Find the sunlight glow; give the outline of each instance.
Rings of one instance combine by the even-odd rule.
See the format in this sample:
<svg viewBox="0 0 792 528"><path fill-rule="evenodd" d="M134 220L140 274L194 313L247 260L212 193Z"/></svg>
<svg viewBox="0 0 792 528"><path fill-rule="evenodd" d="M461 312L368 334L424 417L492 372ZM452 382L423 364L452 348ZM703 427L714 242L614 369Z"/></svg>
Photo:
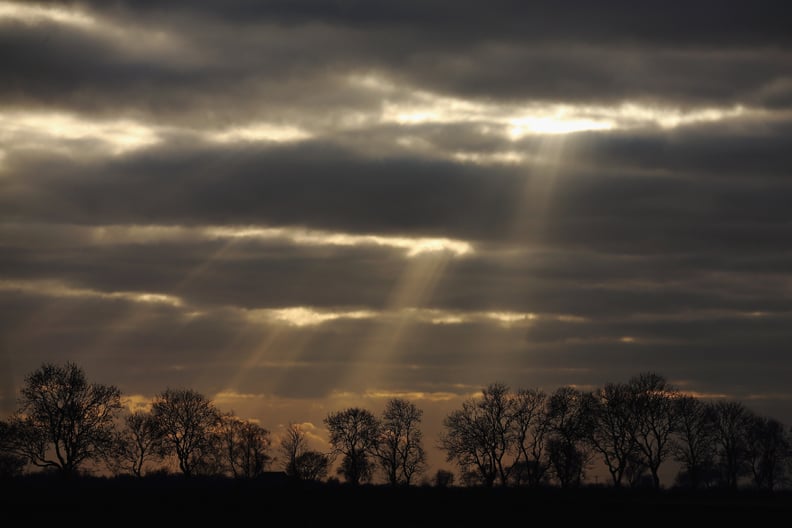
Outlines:
<svg viewBox="0 0 792 528"><path fill-rule="evenodd" d="M544 116L534 117L523 117L510 120L508 135L513 140L519 139L528 134L567 134L575 132L594 130L610 130L616 127L613 122L605 120L599 121L591 119L571 118L565 118L562 111L556 115L551 117Z"/></svg>
<svg viewBox="0 0 792 528"><path fill-rule="evenodd" d="M324 309L308 306L290 306L274 308L240 308L228 306L218 309L230 309L238 313L243 319L256 324L278 324L301 328L321 325L339 320L382 320L391 322L390 329L409 323L424 323L440 325L481 324L495 324L502 327L524 326L543 321L553 321L571 323L585 322L586 318L563 314L498 311L461 311L419 307L432 286L431 282L442 267L436 270L428 262L429 268L423 267L420 273L413 275L394 293L392 309L380 310L359 309L355 310ZM105 292L91 289L74 287L60 281L46 280L0 280L0 291L15 291L27 294L66 298L91 298L112 300L118 299L141 304L165 305L184 309L183 316L190 318L207 315L208 311L195 309L178 296L163 293L119 291ZM633 338L621 337L620 342L633 342Z"/></svg>
<svg viewBox="0 0 792 528"><path fill-rule="evenodd" d="M48 21L54 22L66 25L70 25L82 28L92 27L96 24L96 20L92 17L82 12L72 9L66 9L54 6L50 6L38 5L34 3L28 3L24 4L2 1L0 4L0 23L4 20L17 20L29 25L33 25Z"/></svg>
<svg viewBox="0 0 792 528"><path fill-rule="evenodd" d="M168 242L177 243L191 243L209 240L223 240L230 241L244 239L266 241L282 241L299 246L328 246L349 247L372 246L400 250L409 258L416 258L423 255L444 253L453 258L465 257L474 253L474 245L464 240L435 237L416 237L369 234L357 234L307 229L299 227L233 226L201 226L189 227L174 225L115 225L93 226L38 224L33 226L11 223L0 223L0 232L23 239L34 237L49 236L53 233L58 233L64 237L89 245L143 244Z"/></svg>
<svg viewBox="0 0 792 528"><path fill-rule="evenodd" d="M630 124L639 125L647 121L668 129L675 128L680 126L702 122L715 122L743 116L749 113L756 114L758 110L749 111L741 105L736 105L732 107L718 108L706 108L686 110L677 108L659 107L649 107L630 103L626 103L610 111L625 123L623 127L627 128Z"/></svg>
<svg viewBox="0 0 792 528"><path fill-rule="evenodd" d="M131 24L129 20L119 23L105 17L94 16L80 9L60 7L50 4L45 5L28 2L23 4L4 1L0 1L0 24L7 21L16 21L32 26L48 23L53 23L97 36L105 40L109 45L122 47L130 56L156 55L159 60L168 57L172 60L177 59L183 65L196 60L196 54L185 46L172 32L154 30L144 25Z"/></svg>
<svg viewBox="0 0 792 528"><path fill-rule="evenodd" d="M367 399L384 401L395 398L404 398L413 401L436 402L444 402L473 397L480 393L480 388L470 388L468 392L458 393L445 392L441 391L435 392L407 391L368 390L361 393L345 391L333 391L329 396L329 400L337 402L338 406L360 401L362 399Z"/></svg>
<svg viewBox="0 0 792 528"><path fill-rule="evenodd" d="M780 400L785 401L792 400L792 393L752 393L754 394L749 394L744 398L749 401L766 400Z"/></svg>
<svg viewBox="0 0 792 528"><path fill-rule="evenodd" d="M7 291L17 291L30 294L54 297L77 298L118 299L135 303L154 304L159 304L177 307L183 306L183 301L178 297L165 294L142 292L117 291L113 292L104 292L96 290L72 287L58 281L44 280L0 280L0 290Z"/></svg>
<svg viewBox="0 0 792 528"><path fill-rule="evenodd" d="M291 307L243 310L246 318L255 322L283 323L291 326L302 327L320 325L329 322L344 319L362 320L367 319L392 320L407 322L443 325L479 324L496 324L501 327L524 326L541 321L554 321L572 323L584 322L585 318L561 314L543 314L497 311L477 311L469 312L438 309L407 307L380 311L370 310L344 310L318 309L310 307ZM403 294L405 303L419 299L421 291L412 291Z"/></svg>
<svg viewBox="0 0 792 528"><path fill-rule="evenodd" d="M451 159L462 162L483 165L497 164L504 165L517 165L525 162L530 158L525 153L514 151L503 151L499 152L482 153L478 152L456 152L452 154Z"/></svg>
<svg viewBox="0 0 792 528"><path fill-rule="evenodd" d="M553 321L569 323L578 323L585 322L586 318L564 314L541 314L526 312L492 311L459 311L435 309L408 308L403 311L422 321L432 324L445 325L482 323L495 323L502 327L525 326L541 321Z"/></svg>
<svg viewBox="0 0 792 528"><path fill-rule="evenodd" d="M129 120L102 121L65 113L53 113L13 111L9 112L0 112L0 141L13 142L18 146L41 146L42 141L54 142L61 141L80 141L85 140L108 146L113 154L121 154L152 145L160 141L157 132L151 127Z"/></svg>
<svg viewBox="0 0 792 528"><path fill-rule="evenodd" d="M241 393L230 390L224 390L215 394L213 399L218 403L223 404L231 403L242 400L261 400L270 398L269 394L251 393Z"/></svg>
<svg viewBox="0 0 792 528"><path fill-rule="evenodd" d="M731 395L723 393L710 393L694 391L680 391L680 394L684 396L689 396L698 399L706 400L715 399L730 399L733 397Z"/></svg>
<svg viewBox="0 0 792 528"><path fill-rule="evenodd" d="M371 245L389 247L406 251L407 257L415 257L425 253L446 252L457 258L472 252L473 248L469 242L444 238L423 238L400 237L377 235L362 235L295 228L229 227L213 227L205 229L207 234L221 238L286 239L297 245L312 245L351 246Z"/></svg>
<svg viewBox="0 0 792 528"><path fill-rule="evenodd" d="M153 400L153 398L137 394L130 394L122 396L122 405L127 408L129 412L143 411L146 412L150 410Z"/></svg>
<svg viewBox="0 0 792 528"><path fill-rule="evenodd" d="M295 142L310 138L313 135L304 130L294 126L265 123L256 123L251 125L235 127L218 132L213 132L208 134L209 139L215 141L222 143L249 142L267 141L276 142Z"/></svg>
<svg viewBox="0 0 792 528"><path fill-rule="evenodd" d="M407 261L398 279L391 287L386 304L388 312L396 314L387 324L374 326L368 336L361 341L356 354L361 361L357 367L348 369L344 374L348 380L365 379L369 387L375 386L387 377L387 364L401 353L401 349L413 329L416 322L409 309L421 307L430 302L437 284L443 278L452 258L447 252L432 252L421 258Z"/></svg>
<svg viewBox="0 0 792 528"><path fill-rule="evenodd" d="M384 76L373 74L349 76L347 81L356 88L372 92L384 100L379 122L410 126L427 124L479 123L481 132L498 134L514 141L529 135L556 135L587 131L606 131L627 128L658 126L664 128L672 128L702 122L712 122L731 119L761 112L757 109L748 109L742 106L690 108L659 106L649 106L629 101L616 105L584 105L529 103L496 104L448 96L423 90L405 88Z"/></svg>
<svg viewBox="0 0 792 528"><path fill-rule="evenodd" d="M362 397L367 399L386 400L397 398L405 399L411 401L445 402L460 398L459 394L447 392L441 392L393 391L373 390L364 392Z"/></svg>
<svg viewBox="0 0 792 528"><path fill-rule="evenodd" d="M341 319L369 319L377 316L376 312L363 310L353 311L322 311L300 306L298 307L292 307L276 309L256 309L248 311L250 319L255 321L263 319L270 321L285 323L289 325L299 327L320 325L326 322Z"/></svg>

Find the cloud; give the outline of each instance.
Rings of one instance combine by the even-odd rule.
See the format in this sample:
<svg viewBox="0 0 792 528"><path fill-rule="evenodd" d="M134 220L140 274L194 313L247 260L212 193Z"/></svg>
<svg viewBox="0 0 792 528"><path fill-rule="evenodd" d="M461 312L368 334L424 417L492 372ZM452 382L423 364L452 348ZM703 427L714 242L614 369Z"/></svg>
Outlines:
<svg viewBox="0 0 792 528"><path fill-rule="evenodd" d="M483 9L438 3L407 3L396 8L377 2L330 9L321 3L270 3L260 6L206 2L167 6L95 3L30 5L5 2L1 48L10 51L4 59L4 100L11 104L43 104L53 108L66 106L109 115L128 114L181 123L225 125L226 121L277 115L286 128L305 111L335 121L378 110L382 100L360 87L351 89L345 78L373 73L402 88L395 101L418 89L479 104L496 99L506 103L529 102L616 104L631 100L639 105L732 107L741 105L777 107L784 102L788 77L784 75L789 38L782 24L788 8L772 2L746 10L738 6L686 6L684 14L675 9L622 5L617 13L579 3L560 9L550 3L526 6L511 2Z"/></svg>

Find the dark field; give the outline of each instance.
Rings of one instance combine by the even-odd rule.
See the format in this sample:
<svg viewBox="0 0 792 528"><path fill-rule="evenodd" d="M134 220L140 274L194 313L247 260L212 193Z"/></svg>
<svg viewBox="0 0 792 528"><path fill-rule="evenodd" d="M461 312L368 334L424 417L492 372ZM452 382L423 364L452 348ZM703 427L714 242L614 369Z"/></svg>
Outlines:
<svg viewBox="0 0 792 528"><path fill-rule="evenodd" d="M2 511L5 518L17 520L15 525L31 523L35 525L66 520L88 525L113 525L134 526L193 523L243 523L306 526L419 526L567 525L571 522L619 525L670 523L753 522L788 522L792 513L792 494L787 491L774 493L707 491L700 492L629 490L595 487L567 490L555 488L537 489L501 489L412 487L395 489L381 486L308 485L286 482L247 481L158 478L152 480L81 478L67 482L48 478L22 478L3 481Z"/></svg>

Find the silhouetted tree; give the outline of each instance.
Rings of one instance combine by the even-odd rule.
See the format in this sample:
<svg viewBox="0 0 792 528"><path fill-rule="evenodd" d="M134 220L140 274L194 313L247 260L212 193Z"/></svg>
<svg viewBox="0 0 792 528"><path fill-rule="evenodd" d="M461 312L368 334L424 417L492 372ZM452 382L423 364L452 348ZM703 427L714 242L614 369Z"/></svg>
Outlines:
<svg viewBox="0 0 792 528"><path fill-rule="evenodd" d="M624 475L631 488L643 488L647 487L647 478L650 487L654 488L655 485L652 479L651 474L645 460L643 453L638 452L628 458Z"/></svg>
<svg viewBox="0 0 792 528"><path fill-rule="evenodd" d="M376 451L378 461L386 476L388 483L394 486L398 484L410 485L414 475L420 475L426 468L426 455L422 442L422 432L420 428L422 417L422 412L415 404L403 399L396 398L388 401L382 416L380 438Z"/></svg>
<svg viewBox="0 0 792 528"><path fill-rule="evenodd" d="M0 478L8 478L18 476L22 474L27 463L26 458L15 454L13 450L14 442L12 438L12 429L9 423L5 421L0 421Z"/></svg>
<svg viewBox="0 0 792 528"><path fill-rule="evenodd" d="M369 410L355 407L329 414L324 420L329 432L329 440L334 454L343 456L338 470L348 483L355 485L371 480L373 466L370 458L375 455L380 436L380 422Z"/></svg>
<svg viewBox="0 0 792 528"><path fill-rule="evenodd" d="M156 396L152 406L152 414L166 451L176 457L181 471L186 477L219 471L220 460L218 427L221 420L221 414L212 402L201 394L190 389L169 389Z"/></svg>
<svg viewBox="0 0 792 528"><path fill-rule="evenodd" d="M548 442L548 453L550 466L561 487L567 488L580 485L588 465L591 460L591 454L586 440L590 434L592 423L590 416L586 413L584 393L570 386L558 388L550 397L548 404L548 415L550 436Z"/></svg>
<svg viewBox="0 0 792 528"><path fill-rule="evenodd" d="M317 451L309 450L306 432L299 424L290 423L285 434L280 441L280 451L283 455L282 468L287 474L300 480L315 481L324 479L327 475L331 461L330 457Z"/></svg>
<svg viewBox="0 0 792 528"><path fill-rule="evenodd" d="M150 412L142 411L137 411L127 415L124 419L123 425L117 434L111 460L108 464L115 473L128 473L139 477L143 477L146 461L162 460L163 452L162 440L156 422Z"/></svg>
<svg viewBox="0 0 792 528"><path fill-rule="evenodd" d="M255 423L240 418L232 414L226 414L221 416L220 433L225 461L233 477L249 479L262 475L268 467L271 461L270 450L272 441L270 431Z"/></svg>
<svg viewBox="0 0 792 528"><path fill-rule="evenodd" d="M746 454L748 433L754 414L746 408L740 401L719 401L710 405L714 426L714 438L722 477L722 481L725 486L734 489L738 487L740 477L747 472Z"/></svg>
<svg viewBox="0 0 792 528"><path fill-rule="evenodd" d="M24 458L10 454L4 453L0 453L0 479L17 477L22 475L27 462Z"/></svg>
<svg viewBox="0 0 792 528"><path fill-rule="evenodd" d="M296 457L293 467L295 471L294 476L303 481L319 481L326 478L331 462L330 457L320 452L312 450L306 450Z"/></svg>
<svg viewBox="0 0 792 528"><path fill-rule="evenodd" d="M446 461L455 462L470 479L474 474L483 486L491 487L498 481L505 486L508 481L508 467L504 459L514 445L514 400L510 397L508 387L500 383L493 383L484 388L480 398L467 400L462 404L462 409L450 413L444 420L445 432L440 435L440 448L446 451Z"/></svg>
<svg viewBox="0 0 792 528"><path fill-rule="evenodd" d="M758 489L773 490L784 477L786 462L788 458L790 447L790 442L783 425L775 419L754 415L749 421L747 429L746 455L747 461L751 468L754 484Z"/></svg>
<svg viewBox="0 0 792 528"><path fill-rule="evenodd" d="M433 482L435 487L442 488L446 488L452 486L454 482L454 476L453 472L443 469L438 469L434 477Z"/></svg>
<svg viewBox="0 0 792 528"><path fill-rule="evenodd" d="M676 427L676 421L674 401L679 394L676 388L672 387L663 377L655 373L650 372L637 375L628 382L631 391L633 432L634 439L642 455L643 462L651 473L653 485L657 490L661 487L659 470L663 462L667 459L671 452L671 439Z"/></svg>
<svg viewBox="0 0 792 528"><path fill-rule="evenodd" d="M284 435L280 440L279 449L283 456L281 465L283 469L288 475L298 477L299 473L296 464L298 457L308 449L306 434L298 424L290 423Z"/></svg>
<svg viewBox="0 0 792 528"><path fill-rule="evenodd" d="M105 460L113 447L115 420L121 409L120 390L114 386L88 383L84 371L74 363L68 362L64 366L46 363L25 378L25 385L21 390L20 407L12 416L6 426L7 452L14 456L21 457L37 467L56 469L62 476L73 476L85 462Z"/></svg>
<svg viewBox="0 0 792 528"><path fill-rule="evenodd" d="M585 412L589 414L592 424L591 433L588 438L595 451L599 453L608 469L615 487L621 487L625 473L631 462L637 456L638 448L633 432L635 428L632 397L633 393L628 385L617 383L609 383L585 396Z"/></svg>
<svg viewBox="0 0 792 528"><path fill-rule="evenodd" d="M681 464L681 474L677 480L685 480L688 486L695 489L708 481L714 467L715 446L714 441L714 425L712 414L706 404L693 396L685 395L677 398L674 403L674 412L677 418L677 429L671 443L671 449L674 459Z"/></svg>
<svg viewBox="0 0 792 528"><path fill-rule="evenodd" d="M511 477L515 484L519 486L523 483L533 486L538 486L544 482L549 468L549 463L547 459L546 443L549 426L547 403L548 397L544 391L531 389L519 389L514 400L513 415L514 442L517 454L510 470Z"/></svg>

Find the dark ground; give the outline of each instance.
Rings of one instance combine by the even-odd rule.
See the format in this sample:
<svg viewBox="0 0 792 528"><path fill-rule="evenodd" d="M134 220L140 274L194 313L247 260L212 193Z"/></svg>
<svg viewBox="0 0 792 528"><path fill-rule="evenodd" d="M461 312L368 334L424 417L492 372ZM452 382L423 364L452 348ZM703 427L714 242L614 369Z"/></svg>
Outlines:
<svg viewBox="0 0 792 528"><path fill-rule="evenodd" d="M759 493L747 490L736 492L717 491L685 492L674 490L620 490L598 487L564 490L556 488L536 489L503 489L414 487L397 489L381 486L309 485L287 482L213 480L172 478L120 479L82 478L65 481L56 478L27 477L2 481L3 489L0 510L6 518L16 520L15 525L74 521L83 525L112 525L133 526L217 522L224 524L255 523L289 526L472 526L567 525L571 523L622 525L699 524L724 523L788 523L792 517L792 492Z"/></svg>

